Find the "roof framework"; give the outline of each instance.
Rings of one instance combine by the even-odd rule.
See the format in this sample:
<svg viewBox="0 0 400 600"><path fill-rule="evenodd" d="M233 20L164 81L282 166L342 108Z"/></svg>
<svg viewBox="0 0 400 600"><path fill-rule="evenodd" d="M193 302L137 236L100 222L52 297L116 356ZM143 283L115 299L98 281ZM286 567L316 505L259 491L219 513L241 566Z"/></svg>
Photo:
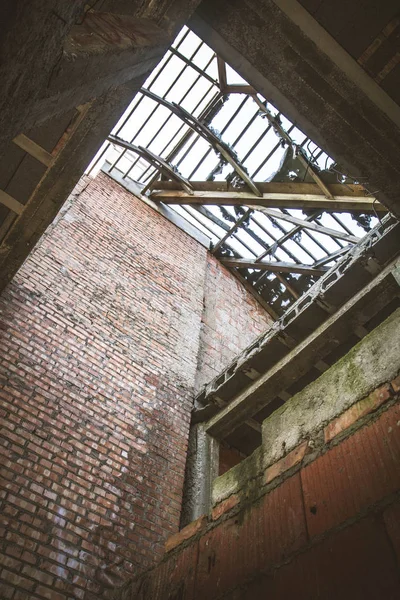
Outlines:
<svg viewBox="0 0 400 600"><path fill-rule="evenodd" d="M185 26L92 162L90 170L99 168L106 159L109 164L108 172L139 184L142 194L147 194L156 202L167 204L209 238L211 250L259 300L275 319L281 315L377 223L385 209L359 181L347 174L320 148L226 64L189 29Z"/></svg>

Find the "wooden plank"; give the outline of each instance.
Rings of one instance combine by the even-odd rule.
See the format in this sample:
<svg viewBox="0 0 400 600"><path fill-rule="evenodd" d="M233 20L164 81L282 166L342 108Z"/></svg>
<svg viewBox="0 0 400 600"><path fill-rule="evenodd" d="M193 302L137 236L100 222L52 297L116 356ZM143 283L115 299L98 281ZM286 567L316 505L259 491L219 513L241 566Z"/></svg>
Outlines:
<svg viewBox="0 0 400 600"><path fill-rule="evenodd" d="M24 134L20 134L13 139L14 143L31 156L43 164L47 167L50 167L53 161L53 156L43 148Z"/></svg>
<svg viewBox="0 0 400 600"><path fill-rule="evenodd" d="M231 85L227 85L225 89L225 93L229 94L234 93L238 93L250 95L254 95L257 93L256 91L252 86L248 85L237 84L233 84Z"/></svg>
<svg viewBox="0 0 400 600"><path fill-rule="evenodd" d="M151 193L151 198L155 201L160 201L166 204L192 204L238 206L249 205L276 208L318 209L332 212L373 211L386 212L385 207L371 197L362 196L336 195L330 200L319 194L310 194L293 191L287 193L281 192L264 192L260 198L248 192L228 191L201 191L195 190L193 195L186 194L180 190L164 190Z"/></svg>
<svg viewBox="0 0 400 600"><path fill-rule="evenodd" d="M322 180L319 176L317 172L300 151L297 153L297 157L305 168L306 168L318 186L327 198L333 199L333 195L327 186Z"/></svg>
<svg viewBox="0 0 400 600"><path fill-rule="evenodd" d="M283 273L295 273L311 275L323 275L328 269L328 267L313 267L309 265L282 262L262 261L240 258L219 258L220 262L224 265L231 268L237 267L238 268L250 268L259 270Z"/></svg>
<svg viewBox="0 0 400 600"><path fill-rule="evenodd" d="M15 213L19 215L22 214L22 213L24 209L24 205L19 202L14 198L4 191L0 189L0 204L1 204L5 206Z"/></svg>
<svg viewBox="0 0 400 600"><path fill-rule="evenodd" d="M265 114L269 122L280 137L288 143L288 145L292 147L293 155L297 155L297 158L310 174L324 195L329 199L333 199L332 194L328 188L319 176L311 163L306 158L303 154L301 148L299 151L297 146L290 137L288 133L284 129L278 119L272 115L266 107L260 100L257 95L254 95L253 99L259 107L261 111Z"/></svg>
<svg viewBox="0 0 400 600"><path fill-rule="evenodd" d="M225 92L227 86L226 65L224 61L218 56L217 57L218 76L219 82L219 86L222 93L226 93Z"/></svg>
<svg viewBox="0 0 400 600"><path fill-rule="evenodd" d="M373 41L361 55L357 60L358 63L363 66L379 48L386 39L393 33L400 23L400 17L396 16L383 28L381 32Z"/></svg>
<svg viewBox="0 0 400 600"><path fill-rule="evenodd" d="M368 321L371 317L388 304L395 294L399 295L399 291L391 274L396 262L396 260L389 265L372 281L346 303L328 319L315 331L299 344L265 373L234 398L230 403L207 422L206 427L206 432L220 439L225 437L271 402L280 392L292 384L294 379L301 376L319 360L323 359L335 347L346 340L355 326Z"/></svg>
<svg viewBox="0 0 400 600"><path fill-rule="evenodd" d="M308 182L276 182L254 181L260 191L264 193L292 193L303 194L322 195L317 184ZM194 190L199 191L222 192L229 192L246 191L244 190L239 190L227 181L196 181L190 180ZM369 198L373 199L367 193L364 187L359 184L346 184L334 183L329 186L335 196L343 196ZM153 190L179 190L180 188L173 181L159 180L152 187Z"/></svg>

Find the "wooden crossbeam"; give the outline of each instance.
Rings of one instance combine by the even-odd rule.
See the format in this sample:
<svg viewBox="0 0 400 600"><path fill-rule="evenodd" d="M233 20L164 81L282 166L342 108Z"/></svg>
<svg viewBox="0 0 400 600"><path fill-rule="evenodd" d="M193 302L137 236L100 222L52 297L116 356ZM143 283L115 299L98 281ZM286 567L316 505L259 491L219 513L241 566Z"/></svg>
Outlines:
<svg viewBox="0 0 400 600"><path fill-rule="evenodd" d="M310 173L310 174L322 192L328 199L334 199L331 192L313 167L303 154L301 149L298 150L296 145L285 130L284 130L279 121L267 108L259 99L255 93L253 99L259 107L261 112L265 114L269 122L280 137L288 143L292 148L294 153L295 153L302 164Z"/></svg>
<svg viewBox="0 0 400 600"><path fill-rule="evenodd" d="M24 134L20 134L14 138L13 142L23 150L43 164L48 167L52 164L53 160L52 154L48 152L43 148Z"/></svg>
<svg viewBox="0 0 400 600"><path fill-rule="evenodd" d="M113 135L109 135L107 140L112 143L137 154L146 160L155 168L162 172L165 176L175 180L183 187L185 193L192 195L192 187L189 181L186 179L179 173L175 171L170 164L169 164L163 159L149 150L141 146L137 146L118 137Z"/></svg>
<svg viewBox="0 0 400 600"><path fill-rule="evenodd" d="M323 195L316 183L295 181L291 182L276 182L254 181L258 189L264 193L282 193ZM246 191L237 188L227 181L198 181L190 180L194 190L206 192L231 192ZM329 189L334 196L338 196L361 197L373 200L374 199L366 195L365 188L359 184L329 183ZM157 191L166 190L180 190L174 181L166 180L158 180L152 185L152 189Z"/></svg>
<svg viewBox="0 0 400 600"><path fill-rule="evenodd" d="M192 204L238 206L249 205L256 207L262 206L271 208L316 209L332 212L374 211L385 212L385 207L371 197L367 197L363 195L357 196L345 194L341 195L334 195L332 200L318 193L308 193L298 192L292 189L288 192L264 192L259 198L253 194L241 191L200 191L195 189L193 195L185 193L180 190L164 190L152 192L151 197L154 201L160 201L166 204ZM298 184L302 185L315 185L313 184ZM285 184L277 184L280 186Z"/></svg>
<svg viewBox="0 0 400 600"><path fill-rule="evenodd" d="M15 213L19 215L22 214L22 213L24 209L24 205L19 202L9 194L2 190L0 190L0 204L1 204L5 206Z"/></svg>
<svg viewBox="0 0 400 600"><path fill-rule="evenodd" d="M221 263L228 267L249 268L266 271L285 273L296 273L310 275L323 275L328 269L328 267L314 267L310 265L283 262L267 261L258 261L254 259L234 258L220 258Z"/></svg>

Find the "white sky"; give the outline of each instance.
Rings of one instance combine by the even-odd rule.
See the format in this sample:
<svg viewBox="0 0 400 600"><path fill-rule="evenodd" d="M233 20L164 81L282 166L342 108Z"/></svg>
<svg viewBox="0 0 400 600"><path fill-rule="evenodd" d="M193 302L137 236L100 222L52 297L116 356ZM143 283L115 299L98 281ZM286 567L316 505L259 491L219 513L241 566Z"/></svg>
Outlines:
<svg viewBox="0 0 400 600"><path fill-rule="evenodd" d="M172 46L203 70L215 81L215 85L169 51L145 83L144 87L171 102L176 102L197 117L219 91L218 86L217 60L213 51L184 26ZM262 167L263 162L280 140L272 129L259 141L260 136L268 127L268 121L259 115L257 105L253 99L242 94L231 94L221 110L212 121L211 127L221 133L222 140L233 148L250 175L256 181L268 181L278 169L285 150L280 146ZM135 145L149 148L152 152L165 158L189 128L168 109L139 92L112 132ZM204 181L219 161L209 142L194 134L172 161L183 176L194 181ZM105 142L87 170L95 174L106 160L131 179L145 184L155 172L144 159L139 159L136 154ZM286 250L293 253L303 264L311 264L328 256L309 235L303 232L300 237L305 251L293 240L288 240L276 253L276 259L288 262L293 262ZM264 230L252 220L251 230L269 245L293 228L293 224L279 220L283 233L275 227L267 216L258 211L253 214ZM225 234L224 230L190 207L173 206L175 210L212 239L214 243ZM263 252L264 248L242 229L237 234L238 240L230 236L228 244L246 258L253 258ZM338 217L354 236L364 237L365 232L347 213L341 213ZM312 236L324 246L329 253L337 251L341 246L327 235L311 232ZM343 232L344 228L328 213L324 213L318 222L322 225ZM247 84L244 80L227 65L227 84ZM300 145L307 137L295 126L290 133L291 138ZM218 206L208 206L208 210L231 227L232 223L225 219ZM333 161L323 152L317 162L321 169L331 165ZM219 175L215 175L215 181L222 181L234 169L227 164ZM303 147L308 153L317 154L319 149L314 143L309 142ZM286 132L293 124L281 114L281 123ZM253 118L253 122L238 142L237 139L243 128ZM289 210L290 215L305 218L301 210ZM269 103L270 112L277 115L277 110ZM204 162L197 168L198 163L206 155ZM370 225L375 225L377 221L374 217ZM236 110L236 117L228 124ZM226 207L235 216L232 208Z"/></svg>

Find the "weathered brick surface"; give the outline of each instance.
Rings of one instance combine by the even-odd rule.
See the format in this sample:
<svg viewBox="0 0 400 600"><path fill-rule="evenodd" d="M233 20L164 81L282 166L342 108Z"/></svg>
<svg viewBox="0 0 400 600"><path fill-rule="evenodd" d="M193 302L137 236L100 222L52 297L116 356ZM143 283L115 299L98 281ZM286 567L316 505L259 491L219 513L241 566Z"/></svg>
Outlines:
<svg viewBox="0 0 400 600"><path fill-rule="evenodd" d="M276 479L277 488L264 487L264 495L259 498L257 485L240 488L232 499L234 514L226 520L215 514L216 519L209 521L207 531L185 548L185 567L189 574L190 588L185 588L185 572L175 579L173 588L168 579L161 582L158 568L146 576L148 586L158 585L155 597L159 600L201 600L205 598L212 600L280 600L285 598L337 600L380 599L397 600L400 596L399 568L400 564L400 405L398 401L386 409L382 408L375 418L328 450L317 458L311 453L308 458L312 462L282 482ZM163 573L167 571L170 557L169 573L176 573L173 566L180 555L173 552L162 564ZM132 596L141 600L154 596ZM116 593L115 600L129 600L120 596ZM230 497L215 508L229 503ZM254 492L258 498L252 501Z"/></svg>
<svg viewBox="0 0 400 600"><path fill-rule="evenodd" d="M228 512L238 505L240 501L239 495L233 494L228 498L220 503L212 509L211 515L213 520L217 520L224 514Z"/></svg>
<svg viewBox="0 0 400 600"><path fill-rule="evenodd" d="M361 418L374 411L391 397L391 393L389 384L385 384L371 393L365 398L356 403L350 408L337 418L335 419L325 428L324 433L325 441L328 442L341 433L356 423Z"/></svg>
<svg viewBox="0 0 400 600"><path fill-rule="evenodd" d="M185 541L189 539L204 529L207 523L207 515L203 515L192 522L182 529L177 533L167 539L165 545L165 551L168 552L178 546Z"/></svg>
<svg viewBox="0 0 400 600"><path fill-rule="evenodd" d="M200 538L199 547L199 558L196 586L198 590L196 598L213 598L233 587L264 566L278 563L291 553L302 546L306 540L306 530L299 475L296 475L285 482L241 515L233 517Z"/></svg>
<svg viewBox="0 0 400 600"><path fill-rule="evenodd" d="M224 600L263 600L267 599L276 600L295 598L299 600L365 600L376 600L380 599L395 600L399 597L400 588L396 566L382 526L372 519L366 519L336 534L295 558L289 564L285 565L266 576L258 577L243 590L238 590L229 595L224 596Z"/></svg>
<svg viewBox="0 0 400 600"><path fill-rule="evenodd" d="M400 488L400 405L396 404L380 416L379 420L361 429L302 470L301 473L308 529L311 536L321 533L342 522Z"/></svg>
<svg viewBox="0 0 400 600"><path fill-rule="evenodd" d="M102 174L69 206L39 245L1 298L1 408L4 419L2 450L2 489L4 533L2 551L9 562L0 577L43 598L83 597L84 593L96 595L153 563L162 553L164 539L178 528L187 439L197 360L206 258L206 249Z"/></svg>
<svg viewBox="0 0 400 600"><path fill-rule="evenodd" d="M208 257L205 281L204 310L202 321L201 340L199 355L199 368L196 383L196 389L208 382L228 365L231 360L272 324L271 318L253 297L247 292L243 286L228 270L223 267L215 257L209 255Z"/></svg>
<svg viewBox="0 0 400 600"><path fill-rule="evenodd" d="M15 588L33 598L96 598L155 562L162 553L164 540L178 529L189 423L198 357L207 255L206 249L103 174L84 189L89 180L82 181L63 211L1 297L0 346L0 415L2 419L2 504L0 581L4 582L0 597L8 597ZM235 303L231 295L224 300Z"/></svg>
<svg viewBox="0 0 400 600"><path fill-rule="evenodd" d="M283 458L278 461L266 469L265 476L265 482L269 483L279 476L298 464L302 461L305 455L307 449L308 443L305 441Z"/></svg>

